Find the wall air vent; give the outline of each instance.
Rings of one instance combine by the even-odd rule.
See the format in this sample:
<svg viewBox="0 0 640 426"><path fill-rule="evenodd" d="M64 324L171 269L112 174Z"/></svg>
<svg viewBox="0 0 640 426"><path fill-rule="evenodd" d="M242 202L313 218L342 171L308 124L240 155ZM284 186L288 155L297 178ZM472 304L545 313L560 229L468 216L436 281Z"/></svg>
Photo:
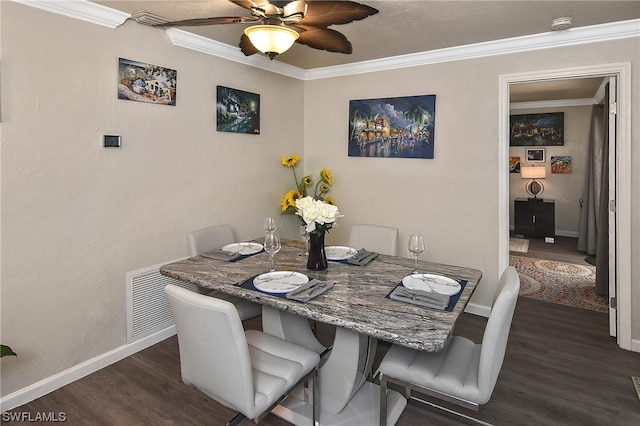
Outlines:
<svg viewBox="0 0 640 426"><path fill-rule="evenodd" d="M167 297L164 292L164 287L169 284L174 284L191 290L192 285L163 275L159 272L159 267L169 262L164 263L126 273L127 293L127 344L169 327L174 324Z"/></svg>

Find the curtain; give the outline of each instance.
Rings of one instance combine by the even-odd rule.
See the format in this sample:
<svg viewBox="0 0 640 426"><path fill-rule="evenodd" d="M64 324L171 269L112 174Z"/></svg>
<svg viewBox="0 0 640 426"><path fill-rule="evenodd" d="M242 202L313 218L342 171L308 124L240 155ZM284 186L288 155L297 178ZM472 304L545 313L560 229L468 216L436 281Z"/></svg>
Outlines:
<svg viewBox="0 0 640 426"><path fill-rule="evenodd" d="M608 295L608 261L609 257L608 248L609 238L608 227L609 177L609 151L608 84L603 104L593 105L590 138L590 146L588 179L583 198L578 240L578 249L596 257L596 284L595 293L601 295Z"/></svg>

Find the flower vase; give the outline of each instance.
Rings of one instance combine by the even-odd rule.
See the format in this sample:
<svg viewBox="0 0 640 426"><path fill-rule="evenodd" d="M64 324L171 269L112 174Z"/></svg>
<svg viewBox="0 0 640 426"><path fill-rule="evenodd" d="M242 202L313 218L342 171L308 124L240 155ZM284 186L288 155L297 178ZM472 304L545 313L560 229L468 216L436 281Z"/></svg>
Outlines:
<svg viewBox="0 0 640 426"><path fill-rule="evenodd" d="M307 263L307 269L312 270L318 271L327 269L328 265L325 252L325 245L324 240L325 236L325 232L316 233L314 232L309 234L309 253Z"/></svg>

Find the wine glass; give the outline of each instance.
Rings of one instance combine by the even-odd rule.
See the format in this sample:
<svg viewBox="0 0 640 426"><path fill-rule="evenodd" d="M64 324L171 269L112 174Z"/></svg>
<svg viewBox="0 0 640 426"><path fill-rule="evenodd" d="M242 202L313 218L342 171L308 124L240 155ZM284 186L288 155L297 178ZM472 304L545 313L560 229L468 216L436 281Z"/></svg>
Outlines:
<svg viewBox="0 0 640 426"><path fill-rule="evenodd" d="M422 234L411 234L409 238L408 250L412 253L415 263L415 269L413 273L417 275L418 271L417 264L418 258L425 250L424 239Z"/></svg>
<svg viewBox="0 0 640 426"><path fill-rule="evenodd" d="M270 232L265 235L264 246L265 251L269 254L270 258L270 267L269 272L275 272L274 265L274 258L275 254L279 252L281 248L281 244L280 239L278 234L274 232Z"/></svg>
<svg viewBox="0 0 640 426"><path fill-rule="evenodd" d="M304 251L303 256L308 257L309 253L309 241L310 237L308 232L306 229L306 225L301 225L300 228L300 236L301 236L303 240L305 245L304 247Z"/></svg>
<svg viewBox="0 0 640 426"><path fill-rule="evenodd" d="M275 219L272 217L266 217L263 224L263 228L266 233L272 233L276 231L277 227Z"/></svg>

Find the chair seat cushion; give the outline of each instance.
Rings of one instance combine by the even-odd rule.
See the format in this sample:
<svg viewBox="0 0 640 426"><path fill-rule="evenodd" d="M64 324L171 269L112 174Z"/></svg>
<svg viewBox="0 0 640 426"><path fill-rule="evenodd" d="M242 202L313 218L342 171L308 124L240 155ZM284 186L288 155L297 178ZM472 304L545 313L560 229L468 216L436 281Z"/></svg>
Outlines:
<svg viewBox="0 0 640 426"><path fill-rule="evenodd" d="M443 350L438 352L424 352L397 345L393 345L386 354L379 368L380 372L390 378L395 378L421 387L476 403L480 403L480 393L478 387L478 370L481 345L459 336L453 336Z"/></svg>
<svg viewBox="0 0 640 426"><path fill-rule="evenodd" d="M254 383L256 393L255 406L255 416L247 415L248 418L253 418L271 406L284 393L315 368L319 362L319 355L315 352L297 345L287 342L265 333L253 330L246 330L246 335L252 367Z"/></svg>

